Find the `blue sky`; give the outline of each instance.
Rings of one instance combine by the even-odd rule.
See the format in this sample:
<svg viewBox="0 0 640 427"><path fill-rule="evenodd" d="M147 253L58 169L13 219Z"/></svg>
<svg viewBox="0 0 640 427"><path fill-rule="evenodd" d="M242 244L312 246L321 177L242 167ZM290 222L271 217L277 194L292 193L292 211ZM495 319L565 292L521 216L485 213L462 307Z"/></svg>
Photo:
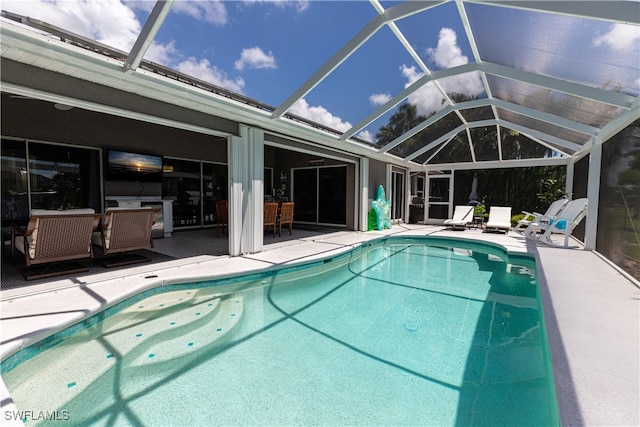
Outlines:
<svg viewBox="0 0 640 427"><path fill-rule="evenodd" d="M369 1L273 1L269 0L203 1L176 0L145 58L276 107L302 84L378 13ZM352 56L294 106L290 111L344 132L402 89L423 75L423 71L400 43L389 27L384 26ZM529 56L521 54L520 41L540 40L542 53L548 44L563 45L567 55L573 54L578 61L592 54L617 54L631 52L631 61L638 56L640 34L636 27L633 34L616 33L609 23L597 22L592 31L593 38L583 40L581 50L575 51L575 32L566 27L566 39L546 40L528 36L526 31L538 31L546 25L567 26L569 19L540 14L542 20L526 28L532 17L518 16L523 12L513 11L496 15L485 6L470 5L468 14L479 17L476 22L488 22L484 28L476 28L480 37L493 37L506 47L483 53L483 60L512 60L515 67L554 67L555 62L547 55L525 64ZM130 49L155 2L148 0L2 0L2 8L41 20L126 51ZM475 61L454 2L450 2L396 22L397 26L429 70L434 71ZM441 82L444 89L481 97L485 95L479 73L468 73ZM419 113L428 114L442 108L442 95L430 84L411 95L408 101L417 104ZM370 140L388 119L389 112L355 136ZM561 69L547 74L565 78ZM382 7L390 7L398 3L381 1ZM590 70L583 79L592 78L595 70ZM577 34L584 39L584 29Z"/></svg>
<svg viewBox="0 0 640 427"><path fill-rule="evenodd" d="M177 0L145 58L277 107L377 14L373 6L367 1L189 1ZM423 73L388 27L380 30L357 52L295 106L291 111L340 130L346 130ZM88 1L55 0L51 1L4 0L2 8L42 20L126 51L130 49L153 6L154 1L128 1L110 0ZM434 70L473 59L454 4L448 4L397 23L428 68ZM440 100L437 95L433 100L425 103L424 110L439 108ZM369 133L358 135L370 140L380 125L369 126ZM382 2L382 7L390 7L398 2ZM476 75L473 90L477 92L479 80ZM446 62L438 62L437 52Z"/></svg>

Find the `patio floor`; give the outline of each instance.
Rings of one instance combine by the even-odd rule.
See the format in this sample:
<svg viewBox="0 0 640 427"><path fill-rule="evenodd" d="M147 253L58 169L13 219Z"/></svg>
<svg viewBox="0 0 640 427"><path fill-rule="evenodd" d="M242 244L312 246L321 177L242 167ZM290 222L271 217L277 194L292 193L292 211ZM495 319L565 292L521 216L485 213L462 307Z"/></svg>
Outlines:
<svg viewBox="0 0 640 427"><path fill-rule="evenodd" d="M640 425L639 367L640 363L640 290L637 283L626 278L595 253L576 249L554 248L530 243L511 231L508 235L485 233L479 230L452 231L436 226L402 224L385 231L361 232L338 231L332 232L294 230L293 237L284 232L282 237L265 236L264 250L260 253L237 257L226 257L227 238L216 238L214 229L175 233L172 238L156 239L153 262L117 269L91 268L87 274L41 281L23 286L3 287L0 299L0 329L1 333L0 354L2 358L93 313L146 289L163 284L177 283L262 269L334 255L350 249L363 242L386 235L414 236L435 235L495 242L502 245L512 252L529 252L537 258L538 273L560 410L563 425ZM2 410L14 409L5 387L1 384Z"/></svg>

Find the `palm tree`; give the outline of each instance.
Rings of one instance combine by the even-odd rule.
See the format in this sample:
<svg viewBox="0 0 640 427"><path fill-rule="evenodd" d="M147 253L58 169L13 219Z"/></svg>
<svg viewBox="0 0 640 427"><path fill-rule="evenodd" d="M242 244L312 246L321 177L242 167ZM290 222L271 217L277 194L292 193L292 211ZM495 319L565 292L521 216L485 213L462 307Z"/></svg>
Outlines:
<svg viewBox="0 0 640 427"><path fill-rule="evenodd" d="M425 116L418 115L417 111L417 107L415 104L405 103L398 108L398 111L391 116L387 125L382 126L376 136L376 144L379 148L383 146L399 137L426 119ZM412 141L408 140L403 142L402 146L410 146Z"/></svg>

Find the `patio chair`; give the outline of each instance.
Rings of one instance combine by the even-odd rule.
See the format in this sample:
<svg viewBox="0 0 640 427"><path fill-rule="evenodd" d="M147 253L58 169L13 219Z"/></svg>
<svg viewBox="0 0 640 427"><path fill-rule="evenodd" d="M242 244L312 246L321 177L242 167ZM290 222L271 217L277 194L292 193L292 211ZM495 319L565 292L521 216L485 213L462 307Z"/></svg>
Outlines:
<svg viewBox="0 0 640 427"><path fill-rule="evenodd" d="M92 244L101 247L104 257L95 259L96 262L106 267L113 267L151 261L150 259L139 254L125 254L128 252L145 249L153 248L152 228L161 210L149 207L133 208L118 208L107 208L104 216L102 230L92 233Z"/></svg>
<svg viewBox="0 0 640 427"><path fill-rule="evenodd" d="M472 221L474 208L473 206L461 205L455 206L453 217L444 221L444 225L451 228L456 229L463 229Z"/></svg>
<svg viewBox="0 0 640 427"><path fill-rule="evenodd" d="M294 202L283 202L281 206L281 212L279 216L278 226L279 230L279 236L281 236L282 224L288 224L290 233L292 236L292 226L294 210Z"/></svg>
<svg viewBox="0 0 640 427"><path fill-rule="evenodd" d="M95 213L94 209L73 209L64 211L33 209L26 230L13 223L11 230L12 257L16 251L24 254L25 267L20 270L26 280L31 280L89 271L89 268L72 261L79 259L94 257L91 241L92 232L97 228L101 215Z"/></svg>
<svg viewBox="0 0 640 427"><path fill-rule="evenodd" d="M539 236L538 240L545 244L552 246L562 246L552 241L551 235L555 233L564 234L564 247L568 247L568 240L572 232L575 228L587 214L588 204L588 199L584 198L569 201L557 217L552 221L550 221L543 234Z"/></svg>
<svg viewBox="0 0 640 427"><path fill-rule="evenodd" d="M523 219L518 221L518 223L513 231L517 232L521 234L530 235L540 229L540 225L545 225L559 214L568 202L568 200L563 198L555 201L551 204L544 214L535 212L531 213L526 211L521 211L526 215Z"/></svg>
<svg viewBox="0 0 640 427"><path fill-rule="evenodd" d="M274 238L276 237L277 221L277 217L278 203L265 203L264 206L264 222L263 220L264 231L268 231L269 227L273 227L273 234Z"/></svg>
<svg viewBox="0 0 640 427"><path fill-rule="evenodd" d="M507 234L511 227L511 214L512 208L510 207L493 206L490 208L489 217L486 226L486 231L501 231Z"/></svg>
<svg viewBox="0 0 640 427"><path fill-rule="evenodd" d="M220 231L221 230L228 232L228 204L227 200L217 200L216 203L216 237L219 237Z"/></svg>

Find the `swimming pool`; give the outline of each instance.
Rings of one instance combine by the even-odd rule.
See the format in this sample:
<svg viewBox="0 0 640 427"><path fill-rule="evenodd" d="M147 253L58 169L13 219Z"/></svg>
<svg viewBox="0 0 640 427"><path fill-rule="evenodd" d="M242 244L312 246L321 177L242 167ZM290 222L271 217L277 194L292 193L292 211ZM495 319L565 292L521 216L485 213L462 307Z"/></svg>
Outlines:
<svg viewBox="0 0 640 427"><path fill-rule="evenodd" d="M116 425L339 425L559 425L533 260L522 256L508 258L502 249L490 245L446 239L398 239L388 238L335 258L283 270L205 283L174 285L145 292L64 333L42 346L51 348L36 354L32 349L23 363L3 361L3 378L19 409L42 421L52 414L75 424Z"/></svg>

